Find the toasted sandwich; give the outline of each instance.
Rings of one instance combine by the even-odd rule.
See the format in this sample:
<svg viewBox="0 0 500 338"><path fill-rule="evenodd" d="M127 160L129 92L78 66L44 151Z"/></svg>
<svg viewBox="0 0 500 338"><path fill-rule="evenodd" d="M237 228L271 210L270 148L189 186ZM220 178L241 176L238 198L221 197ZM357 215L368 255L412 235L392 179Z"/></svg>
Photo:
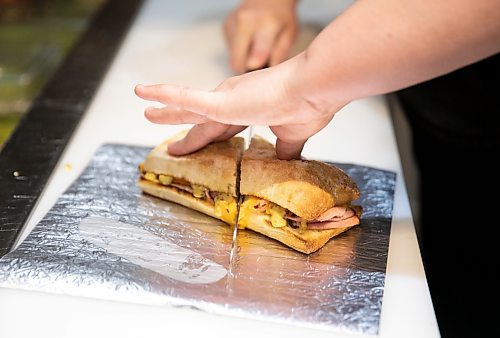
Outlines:
<svg viewBox="0 0 500 338"><path fill-rule="evenodd" d="M360 197L360 192L354 181L342 170L332 165L312 160L291 160L287 161L278 159L273 145L260 137L254 137L248 149L244 152L241 162L240 191L244 198L239 211L238 228L247 228L279 241L296 250L308 254L316 251L322 247L333 237L359 224L362 210L361 206L354 206L350 203Z"/></svg>
<svg viewBox="0 0 500 338"><path fill-rule="evenodd" d="M144 162L139 165L140 177L138 184L143 192L194 209L232 225L236 224L237 210L237 184L239 164L245 141L239 137L234 137L226 141L213 143L198 151L184 156L172 156L167 153L168 144L183 137L185 132L163 142L149 153Z"/></svg>

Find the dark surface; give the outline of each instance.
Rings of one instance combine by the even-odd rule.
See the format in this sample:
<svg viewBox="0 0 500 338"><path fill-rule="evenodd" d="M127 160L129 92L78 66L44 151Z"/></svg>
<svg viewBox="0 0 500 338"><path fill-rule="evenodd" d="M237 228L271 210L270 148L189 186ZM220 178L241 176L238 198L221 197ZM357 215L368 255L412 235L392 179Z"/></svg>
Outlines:
<svg viewBox="0 0 500 338"><path fill-rule="evenodd" d="M108 0L94 17L88 28L56 73L33 104L5 145L0 155L0 257L10 250L21 231L31 211L42 191L52 171L112 61L116 52L143 0Z"/></svg>
<svg viewBox="0 0 500 338"><path fill-rule="evenodd" d="M0 151L21 118L28 110L33 100L52 76L87 26L92 17L105 1L100 0L0 0L0 104Z"/></svg>
<svg viewBox="0 0 500 338"><path fill-rule="evenodd" d="M419 239L427 278L438 323L442 337L489 337L498 336L497 322L500 315L498 290L499 255L498 250L500 229L494 212L498 207L500 187L500 170L495 164L500 154L500 111L498 82L500 78L500 54L478 63L464 68L439 78L407 89L398 93L406 114L412 127L414 151L421 178L421 235Z"/></svg>

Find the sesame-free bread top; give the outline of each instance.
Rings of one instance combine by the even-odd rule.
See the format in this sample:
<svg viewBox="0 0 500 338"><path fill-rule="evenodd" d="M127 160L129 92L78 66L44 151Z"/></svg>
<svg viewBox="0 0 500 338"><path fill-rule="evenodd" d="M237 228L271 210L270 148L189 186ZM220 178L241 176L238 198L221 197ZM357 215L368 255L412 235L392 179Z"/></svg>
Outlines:
<svg viewBox="0 0 500 338"><path fill-rule="evenodd" d="M272 144L260 137L253 137L250 146L243 154L241 165L240 194L251 195L262 198L275 203L289 210L295 214L307 220L312 220L328 209L336 205L345 205L358 198L360 194L359 190L354 181L343 171L337 167L316 161L308 160L279 160L276 155L275 149Z"/></svg>
<svg viewBox="0 0 500 338"><path fill-rule="evenodd" d="M225 141L212 143L201 149L188 155L180 156L173 156L168 154L167 149L169 144L183 137L187 133L183 132L165 141L153 149L146 158L143 164L143 169L147 172L152 172L158 174L162 174L184 179L194 184L202 185L213 191L226 193L237 197L236 186L238 167L244 145L244 140L240 137L234 137Z"/></svg>

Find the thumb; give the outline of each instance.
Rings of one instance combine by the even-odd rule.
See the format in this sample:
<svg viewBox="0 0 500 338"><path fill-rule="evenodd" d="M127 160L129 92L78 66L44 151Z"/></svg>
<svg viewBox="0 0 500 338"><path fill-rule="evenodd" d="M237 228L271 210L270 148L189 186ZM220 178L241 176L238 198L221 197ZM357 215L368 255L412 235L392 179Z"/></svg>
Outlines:
<svg viewBox="0 0 500 338"><path fill-rule="evenodd" d="M276 151L278 159L286 160L297 159L301 159L301 153L305 144L306 140L289 141L285 141L279 138L276 141Z"/></svg>

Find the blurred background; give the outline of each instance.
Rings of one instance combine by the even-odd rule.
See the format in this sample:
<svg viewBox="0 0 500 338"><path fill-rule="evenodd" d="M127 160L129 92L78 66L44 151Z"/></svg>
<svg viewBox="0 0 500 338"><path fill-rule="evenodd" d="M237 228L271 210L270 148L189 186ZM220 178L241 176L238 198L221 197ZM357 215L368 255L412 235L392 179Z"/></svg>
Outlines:
<svg viewBox="0 0 500 338"><path fill-rule="evenodd" d="M0 0L0 150L22 116L29 108L32 101L49 79L84 29L95 11L103 4L105 0Z"/></svg>

